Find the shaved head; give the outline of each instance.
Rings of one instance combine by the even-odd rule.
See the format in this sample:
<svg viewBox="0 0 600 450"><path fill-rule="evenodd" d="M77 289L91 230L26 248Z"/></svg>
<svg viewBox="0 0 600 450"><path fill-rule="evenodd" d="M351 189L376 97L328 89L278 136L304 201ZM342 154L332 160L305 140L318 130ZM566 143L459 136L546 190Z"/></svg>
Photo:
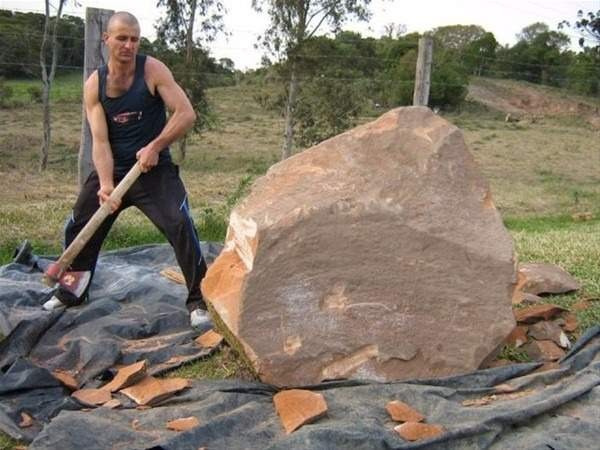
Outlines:
<svg viewBox="0 0 600 450"><path fill-rule="evenodd" d="M125 11L117 12L110 17L107 27L107 31L110 32L114 29L117 24L123 24L127 26L133 27L137 27L138 30L140 30L140 26L138 21L136 17L130 13Z"/></svg>

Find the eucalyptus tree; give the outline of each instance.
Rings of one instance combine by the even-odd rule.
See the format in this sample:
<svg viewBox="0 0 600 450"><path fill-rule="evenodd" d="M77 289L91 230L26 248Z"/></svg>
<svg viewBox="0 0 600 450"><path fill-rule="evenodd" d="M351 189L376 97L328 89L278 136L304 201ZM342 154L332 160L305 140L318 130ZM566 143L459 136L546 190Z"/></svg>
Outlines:
<svg viewBox="0 0 600 450"><path fill-rule="evenodd" d="M283 160L292 154L294 136L294 111L297 101L299 77L302 73L304 61L303 51L306 44L317 32L324 31L338 32L346 21L351 18L365 21L370 18L369 6L372 0L252 0L252 7L259 12L266 11L270 18L270 23L261 38L261 43L263 47L273 54L286 59L288 83L287 99L285 107L285 135L281 154Z"/></svg>
<svg viewBox="0 0 600 450"><path fill-rule="evenodd" d="M219 0L158 0L157 7L166 7L166 13L157 24L157 39L167 45L174 47L179 53L184 55L183 59L171 62L174 75L178 82L186 92L197 114L197 118L193 131L199 133L210 127L213 115L206 97L206 66L209 61L208 52L202 48L202 42L212 42L220 32L224 32L223 16L226 11L223 2ZM180 156L183 160L186 154L187 142L187 135L179 143ZM196 33L200 36L195 39Z"/></svg>
<svg viewBox="0 0 600 450"><path fill-rule="evenodd" d="M40 152L39 167L40 171L46 170L49 151L51 140L50 93L56 72L58 47L58 40L57 31L63 8L67 0L58 0L58 5L56 14L53 25L51 24L50 5L50 0L45 0L45 17L44 28L40 50L40 61L42 84L43 131L43 137ZM47 61L48 53L50 53L50 67Z"/></svg>

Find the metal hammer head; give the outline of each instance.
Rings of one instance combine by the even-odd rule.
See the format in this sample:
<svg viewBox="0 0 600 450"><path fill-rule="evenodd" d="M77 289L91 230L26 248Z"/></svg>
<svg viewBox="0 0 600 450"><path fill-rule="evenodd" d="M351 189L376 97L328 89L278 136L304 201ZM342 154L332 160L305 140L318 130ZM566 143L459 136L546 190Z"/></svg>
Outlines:
<svg viewBox="0 0 600 450"><path fill-rule="evenodd" d="M78 298L82 296L87 288L91 278L91 271L68 271L59 264L55 262L50 264L46 270L43 277L44 282L49 286L53 287L57 284L62 288Z"/></svg>

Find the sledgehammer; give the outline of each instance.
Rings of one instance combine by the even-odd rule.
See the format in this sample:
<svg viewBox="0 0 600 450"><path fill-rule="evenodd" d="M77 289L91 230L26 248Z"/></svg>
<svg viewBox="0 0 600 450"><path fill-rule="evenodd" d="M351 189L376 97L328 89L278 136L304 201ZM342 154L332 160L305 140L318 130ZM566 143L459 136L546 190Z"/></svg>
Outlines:
<svg viewBox="0 0 600 450"><path fill-rule="evenodd" d="M118 184L109 197L108 201L104 202L94 214L72 242L64 251L61 255L58 260L50 264L46 270L43 276L44 283L51 287L58 283L63 287L71 292L76 292L79 284L85 272L73 272L65 273L69 268L73 261L103 222L111 213L111 204L115 201L120 202L123 196L137 179L141 173L141 167L137 161L126 175Z"/></svg>

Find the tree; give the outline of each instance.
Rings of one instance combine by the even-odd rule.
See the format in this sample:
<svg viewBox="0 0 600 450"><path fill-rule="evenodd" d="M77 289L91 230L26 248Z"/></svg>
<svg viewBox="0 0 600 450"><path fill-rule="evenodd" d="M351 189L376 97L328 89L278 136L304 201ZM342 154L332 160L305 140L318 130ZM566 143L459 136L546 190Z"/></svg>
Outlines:
<svg viewBox="0 0 600 450"><path fill-rule="evenodd" d="M383 36L389 39L393 39L398 38L405 34L407 31L407 26L404 24L399 24L391 22L384 25L383 32Z"/></svg>
<svg viewBox="0 0 600 450"><path fill-rule="evenodd" d="M282 159L289 157L292 153L294 134L294 110L297 100L299 76L302 70L304 46L309 39L313 37L323 24L328 25L331 31L339 31L343 23L352 15L360 20L366 20L371 16L367 8L372 0L252 0L252 5L259 13L266 7L271 23L262 38L262 45L274 54L282 54L286 57L289 68L288 88L285 112L285 136L282 148Z"/></svg>
<svg viewBox="0 0 600 450"><path fill-rule="evenodd" d="M486 32L484 35L468 44L465 50L465 62L470 73L474 75L481 76L487 75L494 63L496 58L496 52L499 46L499 45L492 32Z"/></svg>
<svg viewBox="0 0 600 450"><path fill-rule="evenodd" d="M578 19L572 26L569 21L563 21L559 24L559 28L567 27L571 27L580 32L580 37L578 42L582 50L573 57L573 61L568 70L568 78L569 88L580 94L598 96L600 92L600 10L584 13L581 9L577 13ZM593 45L587 45L590 40Z"/></svg>
<svg viewBox="0 0 600 450"><path fill-rule="evenodd" d="M567 50L571 39L564 33L550 30L547 24L538 22L525 27L517 36L519 40L513 47L506 49L501 49L497 58L499 71L508 77L532 82L560 86L564 86L566 81L566 74L572 55Z"/></svg>
<svg viewBox="0 0 600 450"><path fill-rule="evenodd" d="M584 13L583 10L578 10L577 14L578 20L572 25L568 20L564 20L558 24L559 29L566 27L571 27L580 32L581 36L578 42L582 48L586 48L586 39L589 39L596 44L595 47L600 47L600 10L595 12L591 11Z"/></svg>
<svg viewBox="0 0 600 450"><path fill-rule="evenodd" d="M435 28L432 33L436 41L436 47L441 46L447 49L455 50L459 52L463 52L473 42L483 37L486 32L480 25L449 25Z"/></svg>
<svg viewBox="0 0 600 450"><path fill-rule="evenodd" d="M197 114L197 119L193 130L198 133L210 127L212 116L205 93L206 81L204 68L210 59L207 52L202 49L201 41L212 41L218 33L223 31L223 15L225 9L221 0L158 0L157 6L165 6L167 10L166 14L159 22L157 28L158 40L168 45L172 45L179 51L185 53L184 61L172 67L176 79L186 92ZM181 159L185 159L187 143L187 135L181 139L179 147ZM200 19L199 26L202 38L194 41L194 36L198 23L196 19Z"/></svg>
<svg viewBox="0 0 600 450"><path fill-rule="evenodd" d="M40 52L40 61L42 81L43 123L43 138L40 153L39 168L41 171L46 170L51 139L50 104L50 92L56 71L57 57L57 30L65 0L58 0L58 7L56 17L52 29L52 35L49 37L50 21L50 4L49 0L45 0L45 17L44 30ZM48 69L47 60L47 54L49 50L51 53L50 69ZM49 45L49 38L51 41Z"/></svg>

